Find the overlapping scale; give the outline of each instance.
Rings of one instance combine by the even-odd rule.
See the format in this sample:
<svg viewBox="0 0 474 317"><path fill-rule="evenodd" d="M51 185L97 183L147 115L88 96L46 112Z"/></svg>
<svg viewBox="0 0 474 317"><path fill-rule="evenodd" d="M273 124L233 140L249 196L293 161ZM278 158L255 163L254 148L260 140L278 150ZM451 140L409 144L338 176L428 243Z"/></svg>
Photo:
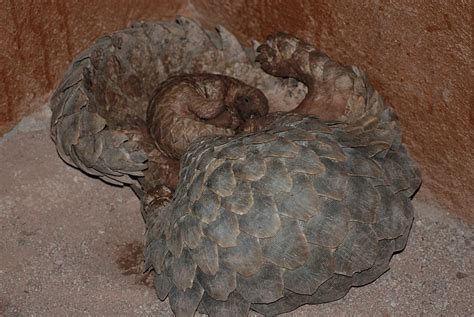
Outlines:
<svg viewBox="0 0 474 317"><path fill-rule="evenodd" d="M317 193L312 186L310 179L310 175L306 175L302 173L297 173L292 175L292 181L293 185L291 190L288 194L286 192L276 195L275 199L277 203L279 213L289 217L306 221L320 211L320 203L322 198Z"/></svg>
<svg viewBox="0 0 474 317"><path fill-rule="evenodd" d="M281 159L275 158L266 158L265 160L267 172L264 176L257 181L253 182L252 186L255 190L263 193L267 195L273 195L277 194L281 192L289 192L292 187L292 180L285 165Z"/></svg>
<svg viewBox="0 0 474 317"><path fill-rule="evenodd" d="M237 184L235 189L232 195L227 197L222 198L222 206L228 210L229 210L236 214L243 215L248 213L251 208L255 203L256 198L255 198L251 187L251 183L247 181L242 181Z"/></svg>
<svg viewBox="0 0 474 317"><path fill-rule="evenodd" d="M255 192L254 196L253 203L248 213L239 217L239 224L240 230L258 238L267 238L275 236L280 229L281 225L281 221L277 211L277 207L272 197Z"/></svg>
<svg viewBox="0 0 474 317"><path fill-rule="evenodd" d="M351 277L354 273L369 269L374 264L378 251L378 241L375 232L369 225L357 222L350 222L349 227L348 234L342 244L338 246L335 252L336 264L335 274L336 273Z"/></svg>
<svg viewBox="0 0 474 317"><path fill-rule="evenodd" d="M282 269L280 266L270 263L266 263L255 273L248 277L240 275L237 276L237 286L236 290L249 302L254 303L268 303L276 301L283 296L283 287L284 289L282 274Z"/></svg>
<svg viewBox="0 0 474 317"><path fill-rule="evenodd" d="M253 153L248 153L246 161L238 161L233 164L233 169L235 177L237 177L242 180L253 181L257 181L263 177L267 172L267 166L265 161L261 155L257 155Z"/></svg>
<svg viewBox="0 0 474 317"><path fill-rule="evenodd" d="M201 303L200 312L207 314L211 317L217 317L221 316L236 317L247 316L250 307L250 303L243 298L238 292L234 292L230 294L226 301L222 301L214 299L210 296L204 296L204 297Z"/></svg>
<svg viewBox="0 0 474 317"><path fill-rule="evenodd" d="M203 295L204 290L196 279L190 288L183 290L177 289L176 287L172 287L169 293L169 303L173 312L177 317L186 316L193 316L198 307Z"/></svg>
<svg viewBox="0 0 474 317"><path fill-rule="evenodd" d="M380 202L380 196L378 192L368 179L363 177L350 177L348 183L346 204L351 216L351 220L358 221L365 223L376 223L377 211Z"/></svg>
<svg viewBox="0 0 474 317"><path fill-rule="evenodd" d="M219 248L219 262L236 272L244 276L250 276L259 270L264 260L263 254L258 239L251 236L245 233L241 232L237 240L236 246L225 248Z"/></svg>
<svg viewBox="0 0 474 317"><path fill-rule="evenodd" d="M207 274L203 272L199 272L197 275L198 280L208 295L213 298L220 301L224 301L228 299L229 294L235 290L237 286L237 272L224 266L221 266L218 271L214 274Z"/></svg>
<svg viewBox="0 0 474 317"><path fill-rule="evenodd" d="M237 215L223 208L222 207L218 212L219 215L216 220L205 226L204 229L205 235L215 242L220 246L224 248L233 247L237 245L237 238L240 232L238 220Z"/></svg>
<svg viewBox="0 0 474 317"><path fill-rule="evenodd" d="M201 271L208 275L214 275L219 269L219 263L218 248L217 244L206 237L204 237L196 248L190 250L190 253L194 261L198 266Z"/></svg>
<svg viewBox="0 0 474 317"><path fill-rule="evenodd" d="M331 160L325 158L321 158L321 160L325 166L326 169L324 173L312 178L313 186L316 192L321 196L336 200L343 200L346 195L348 179L349 179L345 166Z"/></svg>
<svg viewBox="0 0 474 317"><path fill-rule="evenodd" d="M261 240L262 248L264 257L269 261L281 267L289 269L294 269L301 266L306 260L309 254L309 246L306 238L296 220L281 216L282 228L278 232L276 236L271 238Z"/></svg>
<svg viewBox="0 0 474 317"><path fill-rule="evenodd" d="M305 224L305 228L304 230L306 238L309 243L334 249L338 247L343 242L347 235L348 231L350 216L349 212L344 204L338 201L326 199L322 204L320 212L315 215Z"/></svg>
<svg viewBox="0 0 474 317"><path fill-rule="evenodd" d="M332 276L335 270L335 262L334 251L329 248L315 245L310 246L309 256L304 265L293 270L286 270L284 274L284 284L286 288L296 293L310 295L314 293L319 287L322 284Z"/></svg>
<svg viewBox="0 0 474 317"><path fill-rule="evenodd" d="M193 260L189 251L186 248L178 258L174 258L167 266L167 270L169 271L171 279L175 287L179 290L184 290L192 287L195 279L196 268L196 264Z"/></svg>

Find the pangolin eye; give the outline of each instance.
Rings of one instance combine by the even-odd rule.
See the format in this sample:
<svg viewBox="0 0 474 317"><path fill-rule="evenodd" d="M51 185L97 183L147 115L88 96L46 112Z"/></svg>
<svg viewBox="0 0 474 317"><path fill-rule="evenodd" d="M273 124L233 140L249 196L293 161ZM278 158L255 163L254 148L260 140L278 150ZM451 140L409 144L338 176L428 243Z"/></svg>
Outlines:
<svg viewBox="0 0 474 317"><path fill-rule="evenodd" d="M244 101L245 103L249 103L250 101L251 100L247 97L244 97Z"/></svg>

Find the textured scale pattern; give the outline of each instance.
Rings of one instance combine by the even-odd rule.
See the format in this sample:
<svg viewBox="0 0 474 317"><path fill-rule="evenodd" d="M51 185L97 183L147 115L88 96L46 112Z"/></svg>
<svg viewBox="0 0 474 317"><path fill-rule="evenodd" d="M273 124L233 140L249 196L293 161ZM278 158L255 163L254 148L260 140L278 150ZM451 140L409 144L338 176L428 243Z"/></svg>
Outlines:
<svg viewBox="0 0 474 317"><path fill-rule="evenodd" d="M244 48L231 33L218 26L217 32L207 31L189 19L179 18L176 22L152 24L138 23L131 28L99 39L97 43L76 58L52 99L52 133L59 155L68 163L115 185L130 184L141 198L143 216L146 224L145 269L154 269L157 297L162 300L168 299L175 316L191 316L197 311L213 316L246 316L250 309L269 316L291 311L304 304L317 304L340 299L353 287L368 284L388 270L391 255L405 247L413 219L413 213L410 200L420 185L420 173L401 142L400 128L395 114L374 89L360 68L341 65L310 45L288 34L273 35L260 47ZM166 156L156 149L145 125L148 103L157 85L174 75L206 72L230 75L260 89L268 97L271 114L252 123L246 132L232 136L209 136L192 143L180 161Z"/></svg>
<svg viewBox="0 0 474 317"><path fill-rule="evenodd" d="M246 305L259 312L271 315L292 310L305 303L320 303L340 298L353 286L371 282L387 270L390 256L403 248L413 219L413 214L409 200L410 186L400 190L390 170L397 161L408 160L404 152L399 152L401 145L389 148L383 162L370 154L370 147L343 148L335 157L321 156L321 149L341 146L337 136L346 132L346 124L332 124L327 130L313 129L322 122L315 117L283 113L274 123L261 132L231 137L218 137L202 139L190 148L183 159L180 182L173 200L154 220L147 233L147 255L160 253L160 258L148 256L146 266L152 266L171 283L156 284L159 294L169 292L169 296L182 296L192 288L203 298L196 297L189 308L190 314L197 309L210 314L216 311L215 303L236 295L239 305ZM397 177L408 182L415 170L409 170L403 175L397 170ZM176 314L181 306L179 301L169 301ZM348 133L346 143L352 142Z"/></svg>
<svg viewBox="0 0 474 317"><path fill-rule="evenodd" d="M296 107L303 98L306 90L304 85L294 80L283 80L266 74L255 62L255 50L241 46L237 39L223 27L218 26L216 31L207 31L193 21L180 16L175 22L147 23L140 22L125 30L102 37L92 46L80 54L70 66L51 99L52 116L51 125L52 136L59 154L63 160L89 174L115 185L135 184L135 176L147 175L140 185L146 189L169 182L178 163L155 150L154 143L146 131L146 110L155 90L162 82L175 75L199 73L216 73L234 77L263 91L267 96L274 110Z"/></svg>

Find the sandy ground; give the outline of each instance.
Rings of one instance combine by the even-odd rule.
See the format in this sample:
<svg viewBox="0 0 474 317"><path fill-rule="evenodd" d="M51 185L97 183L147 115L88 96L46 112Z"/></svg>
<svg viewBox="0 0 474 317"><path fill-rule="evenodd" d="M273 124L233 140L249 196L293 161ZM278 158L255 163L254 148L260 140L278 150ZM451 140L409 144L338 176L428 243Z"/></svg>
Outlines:
<svg viewBox="0 0 474 317"><path fill-rule="evenodd" d="M62 162L56 153L47 128L50 111L46 110L25 119L10 133L0 140L0 316L83 316L87 315L100 316L172 316L168 303L158 301L151 285L151 276L141 273L142 245L144 227L139 211L139 201L128 188L113 187L87 176ZM393 257L391 270L372 284L351 290L348 295L339 301L323 305L302 307L286 316L401 315L431 315L461 316L474 315L474 229L419 198L414 201L416 218L408 245L405 251Z"/></svg>

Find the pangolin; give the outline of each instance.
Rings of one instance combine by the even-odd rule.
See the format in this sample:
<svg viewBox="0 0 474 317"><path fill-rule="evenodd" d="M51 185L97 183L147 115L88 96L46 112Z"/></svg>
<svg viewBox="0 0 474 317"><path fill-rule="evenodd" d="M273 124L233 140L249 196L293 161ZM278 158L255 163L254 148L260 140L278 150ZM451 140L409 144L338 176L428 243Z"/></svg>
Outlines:
<svg viewBox="0 0 474 317"><path fill-rule="evenodd" d="M393 109L386 104L359 68L341 65L309 44L289 34L278 34L269 38L259 49L245 48L222 27L216 32L206 31L189 19L179 18L176 23L140 24L100 40L76 59L53 97L52 134L62 159L86 172L116 184L130 184L142 191L142 212L146 223L145 268L154 270L157 295L162 300L168 297L171 308L177 316L191 316L197 311L213 316L246 316L251 309L269 316L287 312L307 303L322 303L342 298L351 287L364 285L374 280L388 269L392 254L404 248L414 218L410 200L420 184L419 171L401 142L399 123ZM217 73L234 77L260 89L268 100L269 114L261 117L252 110L236 119L239 108L211 107L211 117L191 105L184 114L199 123L213 125L213 129L237 129L227 134L203 136L179 146L178 155L157 149L165 132L145 115L157 85L174 76L194 73ZM170 94L169 106L174 107L180 94ZM175 189L167 187L173 175L177 176ZM179 164L179 178L173 171Z"/></svg>
<svg viewBox="0 0 474 317"><path fill-rule="evenodd" d="M238 128L250 119L261 117L268 113L268 102L265 96L261 91L238 80L227 76L211 74L194 74L173 77L160 85L153 97L147 112L147 125L158 146L170 157L178 159L183 155L190 144L203 136L216 135L233 135Z"/></svg>

